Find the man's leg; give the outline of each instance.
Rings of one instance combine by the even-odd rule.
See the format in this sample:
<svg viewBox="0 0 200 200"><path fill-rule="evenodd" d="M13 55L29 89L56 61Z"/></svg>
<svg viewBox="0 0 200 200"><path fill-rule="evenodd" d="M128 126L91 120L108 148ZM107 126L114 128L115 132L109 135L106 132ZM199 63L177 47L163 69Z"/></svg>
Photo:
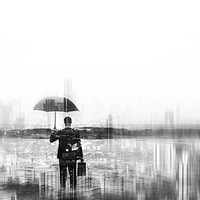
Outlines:
<svg viewBox="0 0 200 200"><path fill-rule="evenodd" d="M76 170L76 161L72 161L68 164L68 168L70 176L70 187L72 188L76 188L77 181Z"/></svg>
<svg viewBox="0 0 200 200"><path fill-rule="evenodd" d="M59 159L60 174L60 183L61 187L66 187L67 172L67 170L65 160Z"/></svg>

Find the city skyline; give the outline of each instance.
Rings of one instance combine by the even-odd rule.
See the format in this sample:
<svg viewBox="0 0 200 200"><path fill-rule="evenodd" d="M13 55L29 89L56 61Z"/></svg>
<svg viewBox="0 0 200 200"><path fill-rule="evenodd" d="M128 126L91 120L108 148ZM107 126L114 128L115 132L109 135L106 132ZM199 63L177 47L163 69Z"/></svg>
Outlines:
<svg viewBox="0 0 200 200"><path fill-rule="evenodd" d="M106 0L96 1L92 0L62 1L36 0L32 1L20 0L0 1L0 188L0 199L114 199L200 199L200 92L200 57L200 0L170 0L166 1L152 0L142 0L138 1L126 0ZM66 98L70 99L75 105L68 109L70 102ZM72 122L64 120L66 116L71 117ZM84 176L79 176L83 168L79 166L84 166ZM72 111L67 113L62 110Z"/></svg>
<svg viewBox="0 0 200 200"><path fill-rule="evenodd" d="M93 103L94 109L92 113L87 112L88 105L83 105L79 108L82 112L74 112L67 113L61 112L57 112L57 128L64 128L63 117L70 115L73 119L73 126L100 126L104 127L127 128L168 128L191 127L197 127L200 125L200 121L195 121L189 122L182 120L181 116L181 112L179 108L176 108L176 110L168 109L164 110L161 116L156 116L152 114L152 117L147 121L140 121L134 120L132 121L117 114L110 113L107 115L100 115L98 109L100 109L104 106L100 104L96 109L95 107L95 99ZM21 103L18 99L13 99L7 104L2 104L0 101L0 129L14 129L37 128L53 128L55 115L53 111L49 113L41 111L33 111L32 116L25 115L24 109L21 109ZM70 97L74 92L71 85L67 92ZM76 102L75 98L71 97L70 99L72 99ZM99 103L100 101L98 98L97 100Z"/></svg>
<svg viewBox="0 0 200 200"><path fill-rule="evenodd" d="M72 81L75 94L77 107L84 108L86 122L94 120L105 119L110 114L118 116L127 122L140 123L162 123L165 110L180 110L179 123L200 123L200 95L198 91L200 87L200 81L199 77L200 30L197 25L200 17L199 9L199 2L195 0L191 3L179 0L164 2L150 1L145 0L141 2L129 1L125 3L121 1L79 2L79 6L73 2L62 2L62 6L48 1L38 2L40 1L29 2L19 1L10 3L2 2L0 8L0 23L1 27L0 38L0 64L1 68L0 91L0 100L4 105L15 98L20 100L25 116L29 118L40 117L32 109L35 103L40 99L46 96L64 95L63 91L65 77L69 77Z"/></svg>

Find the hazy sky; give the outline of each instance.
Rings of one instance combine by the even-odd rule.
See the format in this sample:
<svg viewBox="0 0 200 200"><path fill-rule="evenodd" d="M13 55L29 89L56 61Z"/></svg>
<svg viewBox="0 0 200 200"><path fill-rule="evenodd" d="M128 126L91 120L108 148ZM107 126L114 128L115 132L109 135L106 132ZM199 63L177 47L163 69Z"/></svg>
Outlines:
<svg viewBox="0 0 200 200"><path fill-rule="evenodd" d="M198 0L187 0L149 1L145 0L135 1L111 1L107 0L95 1L7 1L0 1L0 65L1 69L0 88L0 100L5 103L11 98L21 99L23 108L28 115L34 115L33 106L40 98L50 95L63 95L63 85L65 77L70 77L73 83L73 87L76 93L76 100L77 106L87 105L86 112L91 113L95 111L96 113L88 116L100 118L110 113L117 115L137 123L154 119L160 121L164 120L164 110L169 109L178 110L182 120L200 122L200 72L200 4ZM95 110L95 102L97 107Z"/></svg>

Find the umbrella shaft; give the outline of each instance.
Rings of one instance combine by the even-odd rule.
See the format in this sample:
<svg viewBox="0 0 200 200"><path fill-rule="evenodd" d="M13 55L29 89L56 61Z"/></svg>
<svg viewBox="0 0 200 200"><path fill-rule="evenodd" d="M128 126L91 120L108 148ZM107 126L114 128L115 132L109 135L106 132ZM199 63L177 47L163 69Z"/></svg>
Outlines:
<svg viewBox="0 0 200 200"><path fill-rule="evenodd" d="M56 129L56 112L55 110L55 114L54 123L54 129Z"/></svg>

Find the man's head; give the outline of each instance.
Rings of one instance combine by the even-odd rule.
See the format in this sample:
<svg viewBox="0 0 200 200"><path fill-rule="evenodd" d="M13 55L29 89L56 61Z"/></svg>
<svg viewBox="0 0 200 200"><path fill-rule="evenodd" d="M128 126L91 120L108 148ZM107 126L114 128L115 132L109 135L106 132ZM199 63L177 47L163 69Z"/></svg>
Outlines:
<svg viewBox="0 0 200 200"><path fill-rule="evenodd" d="M65 126L71 126L72 122L72 119L69 117L65 117L64 120Z"/></svg>

